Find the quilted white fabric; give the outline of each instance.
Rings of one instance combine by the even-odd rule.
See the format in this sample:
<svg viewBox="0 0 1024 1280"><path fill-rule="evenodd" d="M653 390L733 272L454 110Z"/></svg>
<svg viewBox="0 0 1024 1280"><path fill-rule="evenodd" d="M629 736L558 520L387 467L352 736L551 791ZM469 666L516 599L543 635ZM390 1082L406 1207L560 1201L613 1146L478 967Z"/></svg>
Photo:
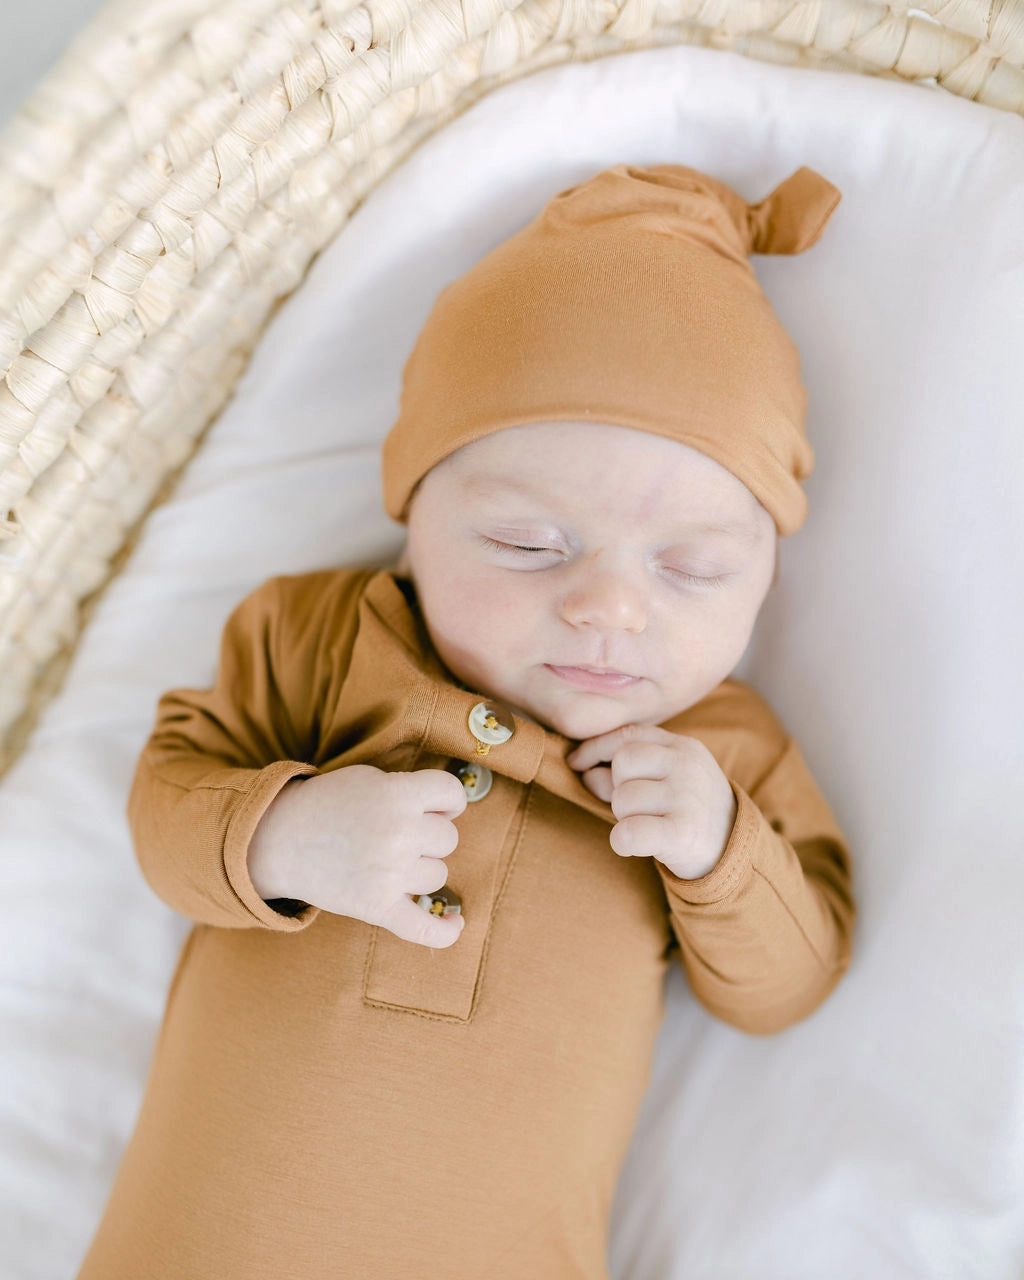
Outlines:
<svg viewBox="0 0 1024 1280"><path fill-rule="evenodd" d="M614 1201L608 1265L614 1280L1012 1280L1024 1267L1024 838L1021 833L1024 614L1024 449L1020 446L1024 323L1024 120L922 85L770 64L713 49L674 45L549 69L494 92L427 141L360 209L269 328L254 362L172 498L152 515L134 555L103 597L61 691L0 789L2 953L0 1095L3 1274L11 1280L72 1277L91 1237L135 1117L172 970L188 924L157 899L138 871L123 810L133 770L164 689L212 682L221 628L234 604L266 577L347 563L388 564L405 537L379 502L379 446L397 410L400 371L438 289L531 218L554 192L618 161L683 163L710 171L756 201L802 163L820 169L844 194L818 245L802 256L752 258L757 274L801 352L815 465L807 525L781 545L781 574L738 672L764 692L799 743L851 842L860 912L853 965L832 998L806 1022L770 1038L751 1037L716 1020L693 1000L681 970L673 970L651 1084ZM170 1259L152 1274L179 1280Z"/></svg>

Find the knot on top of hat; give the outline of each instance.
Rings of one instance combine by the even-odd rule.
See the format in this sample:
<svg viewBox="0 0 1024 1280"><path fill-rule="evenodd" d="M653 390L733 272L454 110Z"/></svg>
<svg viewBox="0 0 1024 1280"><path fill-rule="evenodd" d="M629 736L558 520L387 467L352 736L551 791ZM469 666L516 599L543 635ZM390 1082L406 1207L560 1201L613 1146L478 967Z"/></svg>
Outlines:
<svg viewBox="0 0 1024 1280"><path fill-rule="evenodd" d="M815 244L842 195L838 188L810 167L803 165L758 203L751 205L726 183L701 171L678 164L633 165L625 161L603 170L588 181L562 190L550 201L538 220L556 226L606 230L609 235L662 233L713 250L721 256L745 264L750 253L798 253Z"/></svg>
<svg viewBox="0 0 1024 1280"><path fill-rule="evenodd" d="M836 186L810 167L801 166L758 203L747 205L747 229L751 253L774 254L794 254L802 252L816 243L831 215L841 199L841 193Z"/></svg>

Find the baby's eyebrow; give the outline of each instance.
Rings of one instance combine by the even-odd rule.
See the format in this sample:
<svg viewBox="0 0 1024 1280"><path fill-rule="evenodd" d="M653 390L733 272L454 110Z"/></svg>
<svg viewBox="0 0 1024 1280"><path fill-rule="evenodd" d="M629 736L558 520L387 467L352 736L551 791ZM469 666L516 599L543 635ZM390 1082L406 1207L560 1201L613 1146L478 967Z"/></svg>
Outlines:
<svg viewBox="0 0 1024 1280"><path fill-rule="evenodd" d="M549 501L548 496L535 490L528 482L509 476L472 475L462 481L464 489L471 492L490 495L502 491L526 495L543 502ZM739 538L749 543L758 541L761 533L744 521L720 521L694 522L680 521L679 528L692 532L723 534Z"/></svg>

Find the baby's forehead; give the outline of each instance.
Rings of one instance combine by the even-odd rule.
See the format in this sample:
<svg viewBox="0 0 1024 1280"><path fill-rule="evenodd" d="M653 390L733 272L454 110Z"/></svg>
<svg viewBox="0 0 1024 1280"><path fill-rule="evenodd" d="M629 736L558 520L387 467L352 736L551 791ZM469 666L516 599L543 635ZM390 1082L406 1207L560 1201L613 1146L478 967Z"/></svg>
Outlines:
<svg viewBox="0 0 1024 1280"><path fill-rule="evenodd" d="M711 483L724 473L731 481L736 478L716 461L710 452L675 436L667 428L665 433L618 424L571 419L514 424L493 428L447 455L442 465L453 466L458 474L467 476L486 472L517 476L532 475L545 466L556 466L567 475L598 473L605 467L628 468L629 475L661 474L706 476Z"/></svg>
<svg viewBox="0 0 1024 1280"><path fill-rule="evenodd" d="M681 441L647 431L610 424L569 421L518 425L493 432L451 453L442 465L465 496L505 504L521 497L556 506L563 502L592 505L593 513L631 511L639 518L650 513L694 510L694 514L756 524L761 505L745 484L732 472L707 453Z"/></svg>

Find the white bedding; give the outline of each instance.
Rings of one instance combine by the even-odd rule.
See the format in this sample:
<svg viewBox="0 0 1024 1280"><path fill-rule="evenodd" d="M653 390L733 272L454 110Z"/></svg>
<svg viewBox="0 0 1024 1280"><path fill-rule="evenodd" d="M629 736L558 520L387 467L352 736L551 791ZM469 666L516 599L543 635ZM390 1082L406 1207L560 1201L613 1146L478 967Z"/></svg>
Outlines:
<svg viewBox="0 0 1024 1280"><path fill-rule="evenodd" d="M1021 834L1024 473L1021 420L1024 319L1024 120L926 86L766 63L709 48L668 46L549 69L493 92L427 142L364 204L273 322L242 382L170 501L157 510L85 632L66 683L0 788L3 962L0 1091L3 1275L11 1280L73 1277L93 1232L135 1117L170 977L188 923L158 900L138 871L123 811L132 774L164 689L212 682L221 628L234 603L267 577L345 563L391 563L405 535L380 506L379 446L396 412L400 371L438 289L531 218L554 192L618 161L684 163L717 175L755 202L802 163L820 169L844 194L818 245L801 256L752 258L755 271L801 352L815 465L807 525L781 544L781 574L738 672L766 695L797 739L851 842L860 912L853 964L834 996L809 1020L772 1038L754 1038L717 1021L691 998L682 970L673 970L651 1085L614 1202L608 1266L614 1280L1012 1280L1024 1270L1024 838Z"/></svg>

